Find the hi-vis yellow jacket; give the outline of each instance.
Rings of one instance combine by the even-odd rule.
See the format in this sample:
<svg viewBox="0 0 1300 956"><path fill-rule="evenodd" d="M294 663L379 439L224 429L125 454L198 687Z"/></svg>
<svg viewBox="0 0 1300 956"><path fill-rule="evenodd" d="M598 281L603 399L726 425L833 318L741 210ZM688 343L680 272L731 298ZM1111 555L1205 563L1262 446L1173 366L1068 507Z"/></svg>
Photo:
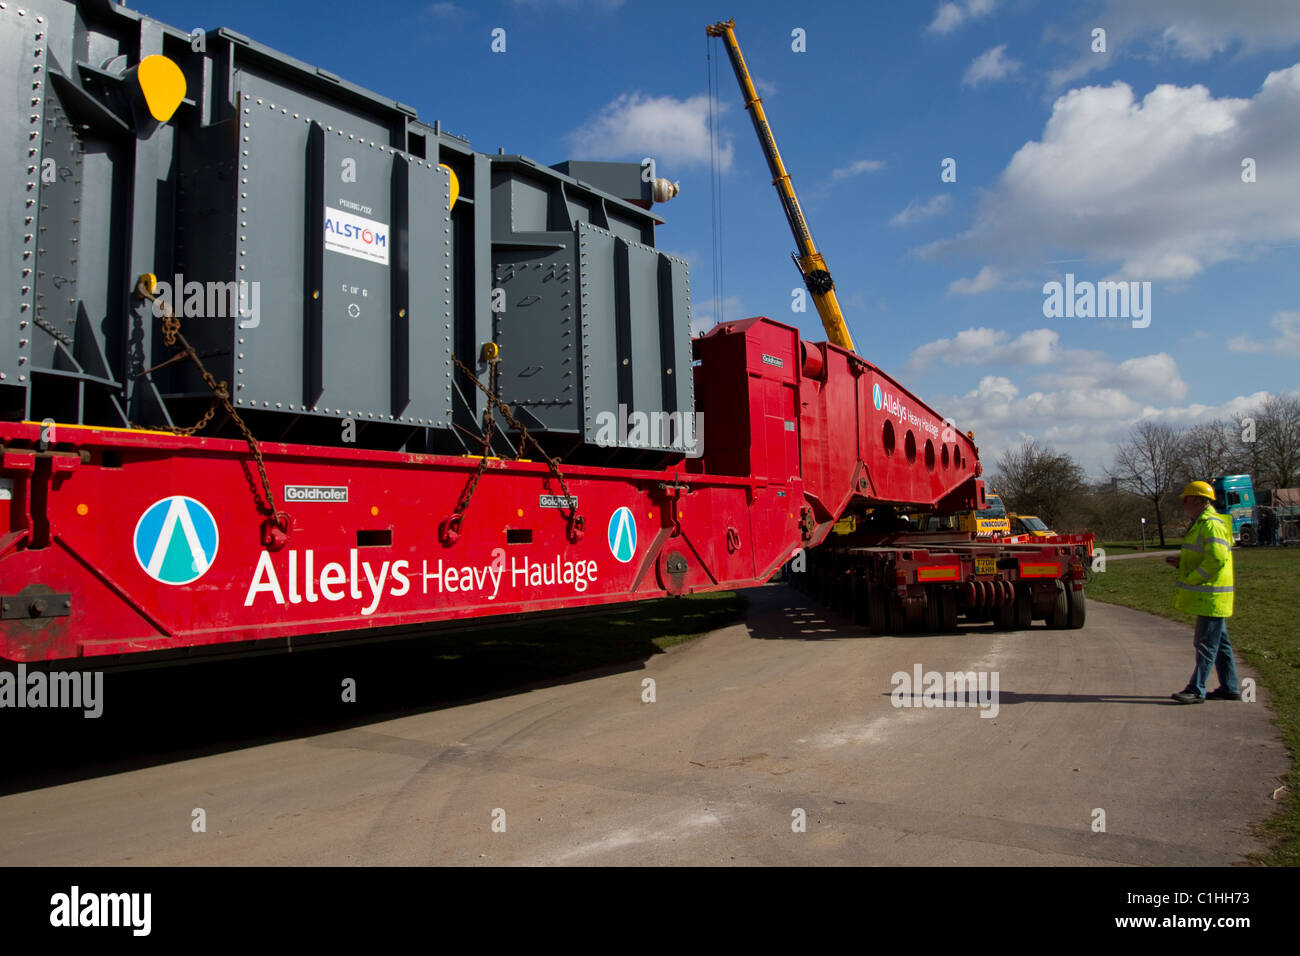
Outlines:
<svg viewBox="0 0 1300 956"><path fill-rule="evenodd" d="M1231 617L1233 612L1233 587L1232 534L1229 519L1215 511L1212 505L1208 505L1192 524L1184 539L1177 571L1178 579L1174 601L1175 607L1189 613L1210 617Z"/></svg>

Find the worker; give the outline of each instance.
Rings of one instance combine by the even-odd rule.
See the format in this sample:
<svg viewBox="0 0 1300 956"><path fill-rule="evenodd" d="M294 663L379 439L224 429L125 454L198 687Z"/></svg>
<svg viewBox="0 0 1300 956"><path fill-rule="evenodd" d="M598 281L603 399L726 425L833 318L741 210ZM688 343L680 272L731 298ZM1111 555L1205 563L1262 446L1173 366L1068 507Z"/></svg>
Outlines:
<svg viewBox="0 0 1300 956"><path fill-rule="evenodd" d="M1185 690L1171 695L1180 704L1199 703L1206 699L1241 700L1234 658L1226 623L1233 611L1233 586L1232 537L1230 521L1214 510L1214 489L1204 481L1193 481L1182 490L1182 506L1191 522L1179 555L1166 557L1166 562L1177 567L1177 579L1174 603L1176 608L1196 615L1194 637L1196 667ZM1206 682L1212 667L1217 671L1220 687L1206 695Z"/></svg>

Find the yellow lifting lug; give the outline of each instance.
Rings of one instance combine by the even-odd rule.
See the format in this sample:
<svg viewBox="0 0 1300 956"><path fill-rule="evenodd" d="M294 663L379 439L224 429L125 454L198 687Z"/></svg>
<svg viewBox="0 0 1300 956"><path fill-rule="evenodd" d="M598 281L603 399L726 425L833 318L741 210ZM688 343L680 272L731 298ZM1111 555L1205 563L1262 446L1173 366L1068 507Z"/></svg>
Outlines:
<svg viewBox="0 0 1300 956"><path fill-rule="evenodd" d="M483 345L481 351L481 357L484 362L493 362L499 360L500 350L499 345L494 342L488 342Z"/></svg>

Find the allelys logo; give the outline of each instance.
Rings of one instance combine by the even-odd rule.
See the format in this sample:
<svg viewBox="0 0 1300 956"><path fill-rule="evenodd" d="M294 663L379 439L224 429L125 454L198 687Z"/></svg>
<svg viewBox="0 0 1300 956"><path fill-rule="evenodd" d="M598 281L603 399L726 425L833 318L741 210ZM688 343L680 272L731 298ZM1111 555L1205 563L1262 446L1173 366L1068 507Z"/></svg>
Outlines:
<svg viewBox="0 0 1300 956"><path fill-rule="evenodd" d="M158 500L144 512L137 523L133 537L134 552L140 567L151 577L165 585L182 585L191 583L204 575L215 559L219 544L219 532L213 516L203 504L192 498L176 495Z"/></svg>
<svg viewBox="0 0 1300 956"><path fill-rule="evenodd" d="M635 521L629 508L624 506L617 509L611 516L608 527L608 543L611 553L615 559L622 563L630 562L635 555L637 539L637 531Z"/></svg>
<svg viewBox="0 0 1300 956"><path fill-rule="evenodd" d="M880 385L877 383L873 385L872 396L873 402L875 409L879 411L882 406L882 390Z"/></svg>

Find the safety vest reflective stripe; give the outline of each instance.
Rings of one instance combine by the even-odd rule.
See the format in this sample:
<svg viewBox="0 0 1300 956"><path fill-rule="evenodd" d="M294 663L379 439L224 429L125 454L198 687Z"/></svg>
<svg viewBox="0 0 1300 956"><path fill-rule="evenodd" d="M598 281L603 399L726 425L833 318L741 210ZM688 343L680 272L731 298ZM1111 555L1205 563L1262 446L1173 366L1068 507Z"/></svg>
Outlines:
<svg viewBox="0 0 1300 956"><path fill-rule="evenodd" d="M1199 546L1183 544L1183 550L1184 550L1199 554L1204 553L1204 548Z"/></svg>
<svg viewBox="0 0 1300 956"><path fill-rule="evenodd" d="M1208 580L1212 577L1211 573L1205 570L1204 567L1198 567L1194 570L1201 575L1204 580Z"/></svg>
<svg viewBox="0 0 1300 956"><path fill-rule="evenodd" d="M1178 582L1176 587L1191 591L1203 593L1233 593L1233 586L1220 586L1194 585Z"/></svg>
<svg viewBox="0 0 1300 956"><path fill-rule="evenodd" d="M1214 543L1230 547L1232 547L1232 542L1228 540L1220 538L1210 538L1202 538L1199 540L1209 543Z"/></svg>

